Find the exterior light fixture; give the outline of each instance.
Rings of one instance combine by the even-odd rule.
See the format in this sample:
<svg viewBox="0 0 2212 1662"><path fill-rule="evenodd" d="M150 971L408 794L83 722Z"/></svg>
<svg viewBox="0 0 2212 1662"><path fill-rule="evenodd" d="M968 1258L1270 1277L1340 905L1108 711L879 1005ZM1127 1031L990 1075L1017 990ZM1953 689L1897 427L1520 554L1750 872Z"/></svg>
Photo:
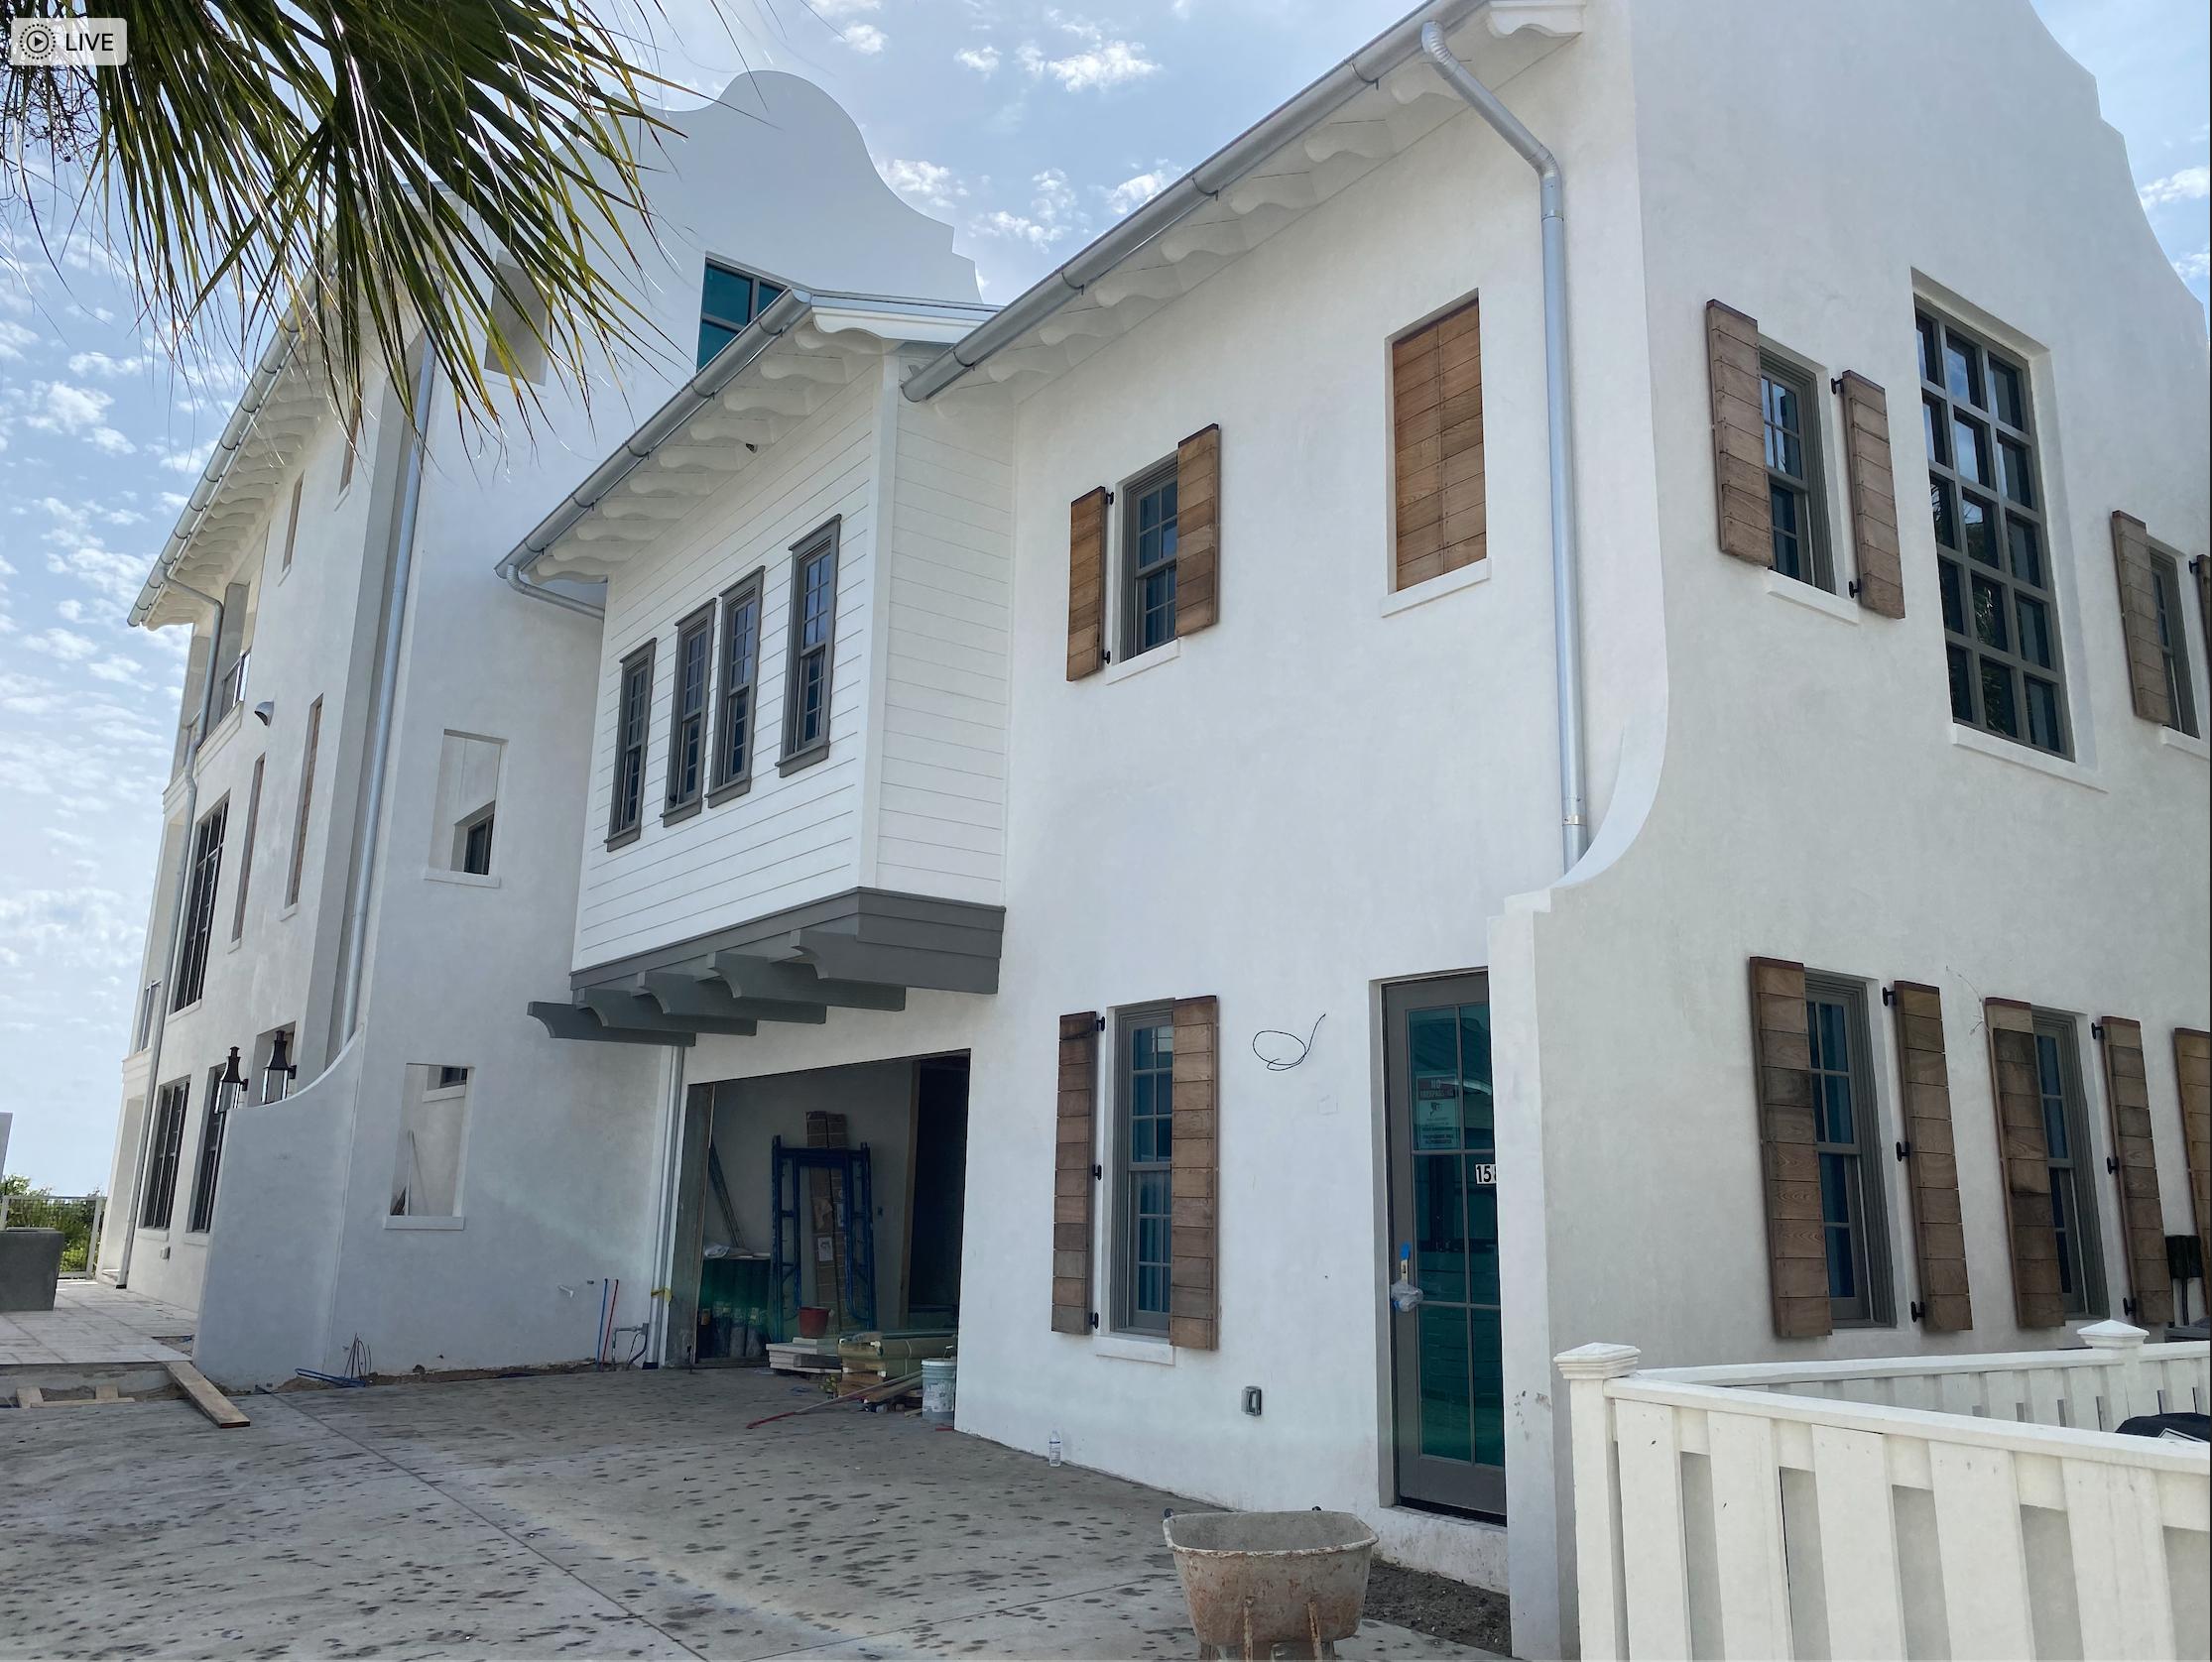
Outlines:
<svg viewBox="0 0 2212 1662"><path fill-rule="evenodd" d="M297 1076L298 1066L290 1057L290 1037L288 1031L279 1029L272 1037L269 1059L263 1070L262 1100L266 1103L281 1100L289 1094L291 1083Z"/></svg>

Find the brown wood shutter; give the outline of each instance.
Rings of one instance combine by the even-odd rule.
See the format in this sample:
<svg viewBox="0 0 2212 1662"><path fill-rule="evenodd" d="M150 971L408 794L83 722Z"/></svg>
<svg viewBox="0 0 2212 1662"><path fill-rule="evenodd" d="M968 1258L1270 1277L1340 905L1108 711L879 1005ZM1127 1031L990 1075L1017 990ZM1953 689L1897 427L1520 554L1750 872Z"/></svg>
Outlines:
<svg viewBox="0 0 2212 1662"><path fill-rule="evenodd" d="M2202 1261L2212 1270L2212 1033L2186 1028L2175 1030L2173 1041L2177 1081L2194 1225L2199 1239Z"/></svg>
<svg viewBox="0 0 2212 1662"><path fill-rule="evenodd" d="M1069 580L1066 676L1073 682L1100 670L1105 660L1103 628L1105 609L1107 509L1110 495L1102 486L1073 501L1070 508Z"/></svg>
<svg viewBox="0 0 2212 1662"><path fill-rule="evenodd" d="M1862 607L1892 620L1905 617L1900 535L1887 401L1883 387L1849 370L1839 378L1844 456L1857 575L1853 591Z"/></svg>
<svg viewBox="0 0 2212 1662"><path fill-rule="evenodd" d="M1395 588L1402 589L1486 558L1487 521L1479 305L1475 300L1397 341L1392 348L1395 502Z"/></svg>
<svg viewBox="0 0 2212 1662"><path fill-rule="evenodd" d="M2133 1303L2131 1320L2148 1327L2170 1322L2172 1311L2141 1024L2131 1018L2106 1015L2098 1022L2120 1197L2120 1215Z"/></svg>
<svg viewBox="0 0 2212 1662"><path fill-rule="evenodd" d="M1177 447L1176 470L1175 634L1178 639L1218 622L1220 467L1220 427L1215 423L1182 440Z"/></svg>
<svg viewBox="0 0 2212 1662"><path fill-rule="evenodd" d="M1820 1203L1804 965L1754 957L1751 961L1755 1061L1774 1328L1779 1337L1823 1337L1832 1331L1824 1230Z"/></svg>
<svg viewBox="0 0 2212 1662"><path fill-rule="evenodd" d="M2161 725L2173 725L2174 715L2165 672L2164 655L2158 639L2156 579L2151 562L2151 548L2146 524L2124 513L2114 512L2111 524L2127 663L2134 710L2140 718Z"/></svg>
<svg viewBox="0 0 2212 1662"><path fill-rule="evenodd" d="M1773 566L1774 550L1769 482L1765 459L1758 325L1754 318L1714 298L1705 308L1720 551L1763 568Z"/></svg>
<svg viewBox="0 0 2212 1662"><path fill-rule="evenodd" d="M1098 1016L1095 1010L1066 1014L1059 1019L1054 1200L1052 1218L1052 1331L1086 1336L1091 1330L1090 1319L1093 1166L1096 1157L1095 1127Z"/></svg>
<svg viewBox="0 0 2212 1662"><path fill-rule="evenodd" d="M1990 1041L2000 1161L2003 1172L2008 1237L2012 1259L2017 1320L2025 1329L2063 1326L2064 1312L2058 1267L2046 1135L2043 1122L2031 1009L2026 1003L1991 998L1983 1004Z"/></svg>
<svg viewBox="0 0 2212 1662"><path fill-rule="evenodd" d="M1931 1332L1963 1332L1972 1328L1971 1296L1965 1253L1940 995L1934 987L1899 981L1893 991L1903 1085L1901 1122L1906 1148L1906 1176L1911 1200L1922 1327Z"/></svg>
<svg viewBox="0 0 2212 1662"><path fill-rule="evenodd" d="M1218 1165L1216 1073L1218 1010L1215 997L1176 1000L1173 1007L1171 1201L1171 1279L1168 1337L1174 1347L1211 1351L1217 1344L1217 1235Z"/></svg>

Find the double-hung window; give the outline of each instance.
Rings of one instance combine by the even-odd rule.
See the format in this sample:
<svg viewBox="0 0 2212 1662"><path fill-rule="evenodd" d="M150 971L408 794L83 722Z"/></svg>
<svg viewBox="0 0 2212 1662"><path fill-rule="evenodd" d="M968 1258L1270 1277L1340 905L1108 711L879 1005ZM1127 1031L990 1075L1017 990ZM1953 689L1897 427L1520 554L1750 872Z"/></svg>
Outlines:
<svg viewBox="0 0 2212 1662"><path fill-rule="evenodd" d="M749 787L753 761L753 721L758 681L763 585L763 574L757 572L722 596L721 678L716 718L712 801L734 796Z"/></svg>
<svg viewBox="0 0 2212 1662"><path fill-rule="evenodd" d="M1777 573L1832 592L1836 585L1829 543L1827 507L1821 465L1820 406L1813 377L1770 353L1761 355L1760 392L1773 543L1773 567Z"/></svg>
<svg viewBox="0 0 2212 1662"><path fill-rule="evenodd" d="M783 292L782 288L754 275L710 260L704 268L697 363L702 367L722 350Z"/></svg>
<svg viewBox="0 0 2212 1662"><path fill-rule="evenodd" d="M2033 1017L2037 1083L2046 1141L2053 1232L2056 1238L2060 1291L2067 1316L2102 1316L2105 1305L2094 1185L2086 1176L2091 1164L2075 1023L2067 1016L2037 1011Z"/></svg>
<svg viewBox="0 0 2212 1662"><path fill-rule="evenodd" d="M202 995L207 957L212 933L227 815L227 800L218 803L203 817L195 831L184 926L183 952L179 964L171 1009L181 1009L197 1002Z"/></svg>
<svg viewBox="0 0 2212 1662"><path fill-rule="evenodd" d="M791 603L790 647L787 656L782 770L787 772L817 760L828 752L839 546L839 521L833 520L795 546Z"/></svg>
<svg viewBox="0 0 2212 1662"><path fill-rule="evenodd" d="M222 1085L223 1068L210 1069L186 1229L187 1234L203 1234L210 1231L226 1124L234 1087Z"/></svg>
<svg viewBox="0 0 2212 1662"><path fill-rule="evenodd" d="M610 845L628 841L639 835L642 816L644 774L646 769L655 652L655 643L647 643L621 661L608 841Z"/></svg>
<svg viewBox="0 0 2212 1662"><path fill-rule="evenodd" d="M1917 315L1924 438L1929 464L1930 507L1938 552L1950 701L1955 721L2058 755L2069 752L2053 572L2041 498L2028 368L1959 325L1923 310Z"/></svg>
<svg viewBox="0 0 2212 1662"><path fill-rule="evenodd" d="M664 818L681 817L700 807L707 766L707 740L714 611L710 603L680 624L677 631L664 811Z"/></svg>
<svg viewBox="0 0 2212 1662"><path fill-rule="evenodd" d="M1116 1172L1118 1228L1115 1324L1123 1330L1166 1333L1168 1323L1171 1283L1173 1012L1170 1006L1121 1011L1117 1018Z"/></svg>
<svg viewBox="0 0 2212 1662"><path fill-rule="evenodd" d="M149 1148L146 1183L139 1219L141 1228L167 1230L171 1221L188 1093L188 1080L178 1080L160 1088L149 1131Z"/></svg>
<svg viewBox="0 0 2212 1662"><path fill-rule="evenodd" d="M1123 492L1123 579L1121 585L1122 654L1125 659L1173 640L1176 628L1176 565L1178 503L1178 470L1175 458L1171 458L1126 486Z"/></svg>
<svg viewBox="0 0 2212 1662"><path fill-rule="evenodd" d="M1877 1123L1864 989L1855 983L1808 975L1806 982L1807 1022L1822 1221L1832 1321L1837 1325L1887 1324L1894 1320L1881 1181L1882 1145Z"/></svg>
<svg viewBox="0 0 2212 1662"><path fill-rule="evenodd" d="M2192 737L2198 734L2191 665L2186 641L2185 612L2179 562L2173 555L2152 548L2151 558L2157 642L2171 713L2171 727Z"/></svg>

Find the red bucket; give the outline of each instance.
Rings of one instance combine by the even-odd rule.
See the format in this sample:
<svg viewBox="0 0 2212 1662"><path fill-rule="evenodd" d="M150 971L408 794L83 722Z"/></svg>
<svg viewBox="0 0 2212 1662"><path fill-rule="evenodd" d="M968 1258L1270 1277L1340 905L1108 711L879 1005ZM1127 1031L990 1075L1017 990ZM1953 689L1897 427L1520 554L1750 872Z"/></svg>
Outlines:
<svg viewBox="0 0 2212 1662"><path fill-rule="evenodd" d="M828 1314L827 1308L800 1306L798 1311L798 1333L801 1339L817 1339L824 1336L827 1328Z"/></svg>

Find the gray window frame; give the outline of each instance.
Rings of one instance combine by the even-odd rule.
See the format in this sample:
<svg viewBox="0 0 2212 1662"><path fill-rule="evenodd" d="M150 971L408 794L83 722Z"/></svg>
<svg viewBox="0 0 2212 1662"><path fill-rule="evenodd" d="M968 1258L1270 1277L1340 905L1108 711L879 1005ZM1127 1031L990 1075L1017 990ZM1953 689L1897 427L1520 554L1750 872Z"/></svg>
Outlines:
<svg viewBox="0 0 2212 1662"><path fill-rule="evenodd" d="M650 753L652 707L657 640L650 640L622 657L617 679L617 703L610 785L610 810L606 846L611 850L637 840L642 833L645 776ZM637 771L634 800L625 814L625 772L634 754ZM636 716L636 738L630 739L633 710ZM635 686L639 695L633 707L632 693Z"/></svg>
<svg viewBox="0 0 2212 1662"><path fill-rule="evenodd" d="M211 1227L228 1114L236 1099L226 1102L219 1082L225 1068L218 1066L208 1070L202 1122L197 1146L193 1181L189 1198L184 1235L206 1235Z"/></svg>
<svg viewBox="0 0 2212 1662"><path fill-rule="evenodd" d="M1172 1039L1175 1012L1172 1001L1116 1009L1112 1021L1114 1101L1111 1118L1113 1144L1109 1168L1114 1177L1111 1266L1112 1319L1114 1331L1164 1339L1168 1331L1169 1310L1138 1311L1137 1304L1138 1177L1156 1172L1166 1175L1167 1186L1167 1295L1172 1302ZM1130 1156L1134 1092L1133 1046L1137 1031L1166 1028L1171 1036L1167 1067L1163 1071L1168 1095L1165 1118L1168 1124L1169 1142L1166 1156L1138 1163Z"/></svg>
<svg viewBox="0 0 2212 1662"><path fill-rule="evenodd" d="M197 1004L204 994L205 972L214 930L214 918L227 826L228 799L227 794L208 809L193 828L186 904L181 920L183 938L171 1008L172 1013Z"/></svg>
<svg viewBox="0 0 2212 1662"><path fill-rule="evenodd" d="M1939 585L1946 651L1946 680L1953 719L1961 724L2063 759L2074 755L2055 558L2040 463L2031 369L2023 358L1932 306L1919 303L1915 323L1924 440L1929 472L1931 527L1937 544ZM1958 467L1955 428L1962 418L1986 431L1990 477L1982 483L1969 480ZM2021 600L2039 606L2045 616L2050 662L2040 665L2022 651ZM1950 391L1945 346L1953 342L1967 349L1980 382L1980 401ZM1968 551L1965 513L1970 495L1990 511L1989 545L1998 563L1988 564ZM2030 679L2050 686L2055 743L2035 741L2027 684ZM2002 675L2013 700L2017 732L2008 732L1989 715L1985 677L1993 670ZM2004 486L2003 450L2008 443L2023 449L2028 502L2017 500ZM2000 644L1985 640L1977 629L1976 583L1990 591L2004 637ZM2015 528L2024 530L2038 549L2039 580L2022 573L2013 545ZM2019 393L2021 425L2005 418L1996 392L1999 367L2015 380Z"/></svg>
<svg viewBox="0 0 2212 1662"><path fill-rule="evenodd" d="M188 1112L188 1076L163 1085L154 1092L154 1106L148 1127L149 1149L145 1192L140 1203L139 1228L166 1231L173 1221L176 1184L182 1149L184 1122Z"/></svg>
<svg viewBox="0 0 2212 1662"><path fill-rule="evenodd" d="M702 806L710 769L708 746L713 726L714 637L715 605L710 601L678 622L672 661L671 711L665 768L663 823L674 823L697 814ZM695 709L691 707L686 681L690 668L689 648L698 644L698 680ZM681 782L686 746L694 748L688 786Z"/></svg>
<svg viewBox="0 0 2212 1662"><path fill-rule="evenodd" d="M2177 552L2152 543L2150 554L2155 609L2155 623L2168 693L2171 718L2166 725L2192 738L2199 735L2193 680L2193 667L2189 653L2184 586L2180 579L2185 560Z"/></svg>
<svg viewBox="0 0 2212 1662"><path fill-rule="evenodd" d="M258 817L265 775L266 757L266 753L256 758L251 775L247 813L240 848L239 868L229 939L234 945L242 939L249 893L254 848L258 827Z"/></svg>
<svg viewBox="0 0 2212 1662"><path fill-rule="evenodd" d="M1770 491L1770 530L1777 548L1770 564L1777 573L1830 593L1837 591L1824 461L1823 383L1818 375L1764 347L1760 354L1762 432ZM1777 461L1774 437L1777 427L1771 405L1771 389L1779 386L1794 395L1801 416L1796 435L1805 470L1793 475ZM1783 491L1801 500L1801 527L1797 534L1800 560L1809 570L1783 571L1779 562L1779 542L1784 533L1775 519L1775 493Z"/></svg>
<svg viewBox="0 0 2212 1662"><path fill-rule="evenodd" d="M464 875L487 877L491 875L491 857L496 825L496 802L484 806L458 823L455 828L454 870ZM475 836L480 830L483 834L483 864L481 870L470 864Z"/></svg>
<svg viewBox="0 0 2212 1662"><path fill-rule="evenodd" d="M1831 1297L1831 1321L1836 1328L1896 1326L1893 1268L1884 1178L1886 1145L1874 1068L1865 983L1850 978L1808 972L1805 978L1810 1068L1815 1094L1815 1150L1822 1164L1823 1228L1824 1247L1836 1228L1825 1216L1825 1164L1830 1159L1849 1159L1846 1224L1860 1293L1851 1299ZM1854 1136L1847 1141L1826 1139L1820 1093L1824 1077L1842 1077L1849 1091ZM1809 1007L1820 1002L1841 1007L1846 1029L1845 1056L1833 1059L1823 1056L1818 1025Z"/></svg>
<svg viewBox="0 0 2212 1662"><path fill-rule="evenodd" d="M821 761L829 753L833 711L836 618L841 582L841 516L833 517L791 547L792 554L780 773L789 773ZM804 645L806 584L809 568L820 559L828 561L827 605L821 642L812 646ZM800 691L808 662L818 655L821 667L820 732L809 740L801 737Z"/></svg>
<svg viewBox="0 0 2212 1662"><path fill-rule="evenodd" d="M2097 1193L2097 1160L2083 1079L2079 1023L2074 1016L2035 1009L2031 1013L2037 1053L2037 1091L2046 1128L2046 1158L2051 1174L2054 1232L2057 1236L2062 1298L2067 1317L2100 1319L2109 1314ZM2068 1153L2063 1157L2050 1154L2047 1141L2053 1097L2050 1068L2056 1066L2057 1101L2067 1131ZM2070 1270L2076 1285L2068 1291L2062 1279ZM2069 1223L2062 1215L2070 1201L2073 1215Z"/></svg>
<svg viewBox="0 0 2212 1662"><path fill-rule="evenodd" d="M747 793L751 785L757 739L760 670L765 619L765 566L725 591L721 597L721 618L717 639L719 685L714 703L712 783L705 798L710 806ZM740 678L734 649L739 616L748 604L751 608L751 644L748 673ZM742 738L743 767L731 767L732 737ZM733 708L742 696L742 712Z"/></svg>
<svg viewBox="0 0 2212 1662"><path fill-rule="evenodd" d="M1119 615L1116 650L1123 662L1177 640L1173 587L1177 572L1177 554L1156 560L1149 566L1140 567L1141 508L1145 498L1165 487L1178 485L1179 457L1173 453L1127 480L1115 495L1120 506L1119 560L1116 588ZM1140 612L1138 601L1141 580L1165 569L1170 586L1166 634L1159 640L1140 646L1138 639ZM1175 520L1179 531L1179 491Z"/></svg>
<svg viewBox="0 0 2212 1662"><path fill-rule="evenodd" d="M751 269L726 260L709 257L702 262L700 313L701 337L699 344L703 346L705 328L709 325L730 332L731 340L722 342L712 354L698 353L696 367L702 368L733 342L735 338L790 287ZM749 285L749 316L740 321L709 310L707 306L708 275L710 271L745 280Z"/></svg>

